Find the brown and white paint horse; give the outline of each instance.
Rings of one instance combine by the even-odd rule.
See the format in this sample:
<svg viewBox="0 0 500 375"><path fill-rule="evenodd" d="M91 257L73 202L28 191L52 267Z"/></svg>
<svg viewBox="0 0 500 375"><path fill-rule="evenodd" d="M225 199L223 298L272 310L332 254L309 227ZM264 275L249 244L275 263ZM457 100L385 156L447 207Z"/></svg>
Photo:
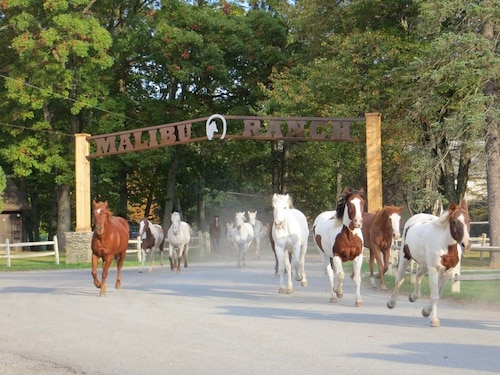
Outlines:
<svg viewBox="0 0 500 375"><path fill-rule="evenodd" d="M437 316L437 305L447 281L453 276L454 270L461 258L463 250L467 251L470 247L470 239L469 235L470 225L467 202L463 200L460 205L450 204L448 211L439 217L428 214L416 214L407 221L404 227L399 262L398 272L393 293L386 305L390 308L394 308L398 297L400 288L403 282L408 264L412 258L419 264L417 271L415 288L409 297L410 302L415 302L421 294L421 282L424 275L428 273L430 290L430 303L422 309L422 316L430 318L431 327L440 327L440 322Z"/></svg>
<svg viewBox="0 0 500 375"><path fill-rule="evenodd" d="M375 277L380 278L380 289L387 290L385 282L384 275L388 270L393 239L400 239L400 229L401 213L404 207L392 206L385 206L374 214L373 213L363 212L363 223L362 230L364 243L364 247L370 250L369 266L370 270L370 282L372 287L376 288ZM374 263L376 259L379 272L374 276Z"/></svg>
<svg viewBox="0 0 500 375"><path fill-rule="evenodd" d="M363 239L361 228L363 223L362 214L365 200L362 191L352 191L346 189L338 202L336 211L326 211L317 216L314 222L313 229L313 236L315 244L321 256L329 282L330 302L337 302L337 298L343 298L343 288L344 274L342 263L348 261L353 261L353 278L356 290L355 295L355 305L360 307L363 303L360 293L361 277L361 269L363 258ZM334 276L336 277L337 283L334 282Z"/></svg>
<svg viewBox="0 0 500 375"><path fill-rule="evenodd" d="M160 264L163 265L163 258L164 236L163 228L159 224L154 224L145 217L143 217L140 222L139 229L139 235L141 238L141 250L142 254L141 263L141 268L139 272L143 272L144 268L145 261L146 255L146 251L150 250L150 265L149 272L153 272L154 260L154 255L155 249L159 250L160 254Z"/></svg>

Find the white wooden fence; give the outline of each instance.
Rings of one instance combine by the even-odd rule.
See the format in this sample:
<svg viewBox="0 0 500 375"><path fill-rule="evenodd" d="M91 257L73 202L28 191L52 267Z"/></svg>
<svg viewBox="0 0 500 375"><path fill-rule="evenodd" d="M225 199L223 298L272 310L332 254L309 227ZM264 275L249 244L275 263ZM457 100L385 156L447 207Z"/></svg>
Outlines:
<svg viewBox="0 0 500 375"><path fill-rule="evenodd" d="M7 267L11 267L11 260L15 259L39 257L54 256L56 265L60 264L57 236L54 236L52 241L28 242L10 243L9 239L6 239L5 243L0 243L0 258L6 258ZM191 242L190 249L197 248L200 250L200 255L206 253L210 253L210 242L207 234L199 232L197 236L191 237ZM142 257L141 246L142 242L140 236L135 239L129 239L129 247L127 250L127 254L136 253L138 261L141 261ZM13 249L37 246L48 246L46 245L53 246L53 251L41 251L13 252ZM3 247L6 251L1 251Z"/></svg>
<svg viewBox="0 0 500 375"><path fill-rule="evenodd" d="M11 267L11 259L15 259L36 257L55 256L55 263L59 266L59 251L58 247L57 236L54 236L52 241L29 242L13 243L11 244L7 238L4 244L0 243L0 249L5 247L5 254L0 253L0 258L7 258L7 267ZM37 246L45 246L48 245L53 246L53 251L31 251L20 253L12 253L12 249L17 248Z"/></svg>

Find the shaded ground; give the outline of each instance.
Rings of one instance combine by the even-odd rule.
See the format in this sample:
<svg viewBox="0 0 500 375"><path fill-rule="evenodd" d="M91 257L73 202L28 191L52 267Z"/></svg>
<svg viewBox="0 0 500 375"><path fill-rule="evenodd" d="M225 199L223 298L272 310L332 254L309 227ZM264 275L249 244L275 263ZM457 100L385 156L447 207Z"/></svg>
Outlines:
<svg viewBox="0 0 500 375"><path fill-rule="evenodd" d="M259 260L249 259L245 268L237 270L235 261L224 256L208 262L195 262L178 274L172 273L168 267L156 267L153 273L139 273L137 267L123 270L123 289L114 290L115 268L110 272L107 297L102 298L92 283L90 270L71 270L0 273L0 360L3 374L222 374L325 374L330 373L419 374L437 371L441 374L496 374L500 365L500 309L473 305L464 306L448 301L440 304L438 313L443 327L432 329L420 313L425 301L409 302L406 295L401 295L396 308L392 310L385 308L389 293L362 288L364 307L354 308L353 282L347 279L344 298L337 304L328 303L327 281L321 266L313 257L306 266L310 286L302 289L297 282L292 295L278 295L278 281L274 276L274 259L267 255Z"/></svg>

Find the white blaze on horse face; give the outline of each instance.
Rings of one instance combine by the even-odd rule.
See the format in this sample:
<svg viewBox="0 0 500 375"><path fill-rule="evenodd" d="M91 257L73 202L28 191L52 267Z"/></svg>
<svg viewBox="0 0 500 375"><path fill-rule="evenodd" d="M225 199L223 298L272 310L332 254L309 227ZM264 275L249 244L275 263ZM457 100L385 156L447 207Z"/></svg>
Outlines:
<svg viewBox="0 0 500 375"><path fill-rule="evenodd" d="M389 218L392 228L393 234L393 238L395 239L399 239L400 237L400 224L401 216L395 213L392 213Z"/></svg>
<svg viewBox="0 0 500 375"><path fill-rule="evenodd" d="M349 203L353 206L354 210L354 216L352 220L352 225L353 223L354 228L361 228L362 226L362 206L361 208L362 200L359 198L353 198ZM351 220L349 217L349 210L352 208L347 206L344 212L344 216L343 221L348 228Z"/></svg>
<svg viewBox="0 0 500 375"><path fill-rule="evenodd" d="M145 237L143 236L145 231L145 221L143 220L140 221L139 231L139 235L142 239L143 238Z"/></svg>

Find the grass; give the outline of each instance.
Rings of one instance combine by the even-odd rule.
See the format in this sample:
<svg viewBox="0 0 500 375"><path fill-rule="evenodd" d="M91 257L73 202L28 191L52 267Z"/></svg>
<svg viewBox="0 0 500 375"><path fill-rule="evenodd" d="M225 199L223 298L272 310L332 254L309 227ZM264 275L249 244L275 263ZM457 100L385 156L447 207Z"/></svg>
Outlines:
<svg viewBox="0 0 500 375"><path fill-rule="evenodd" d="M491 305L496 307L500 307L500 280L489 280L485 281L461 281L460 292L454 294L451 290L451 283L447 284L443 293L443 298L455 301L463 304L476 303ZM12 259L10 269L6 265L6 259L0 259L0 272L36 271L70 269L91 269L91 263L67 264L65 254L60 254L60 265L55 264L54 256L31 258ZM481 270L481 272L494 272L498 273L500 270L489 268L489 258L485 256L482 260L478 252L469 252L462 261L462 273L473 270ZM138 267L141 265L135 254L128 254L124 263L124 267ZM401 297L406 296L412 291L414 286L411 284L409 275L407 275L401 289ZM369 287L369 271L367 257L363 264L362 274L365 275L363 280L365 287ZM428 298L429 294L429 285L427 276L423 278L421 290L423 298ZM190 254L190 262L197 262L203 259L203 262L211 261L213 258L209 256L203 258L195 252ZM389 291L394 287L395 277L386 274L385 278ZM344 265L345 273L350 273L352 266L348 263ZM168 255L164 257L164 263L168 263ZM159 256L155 258L155 263L159 265ZM149 257L146 263L149 264Z"/></svg>

